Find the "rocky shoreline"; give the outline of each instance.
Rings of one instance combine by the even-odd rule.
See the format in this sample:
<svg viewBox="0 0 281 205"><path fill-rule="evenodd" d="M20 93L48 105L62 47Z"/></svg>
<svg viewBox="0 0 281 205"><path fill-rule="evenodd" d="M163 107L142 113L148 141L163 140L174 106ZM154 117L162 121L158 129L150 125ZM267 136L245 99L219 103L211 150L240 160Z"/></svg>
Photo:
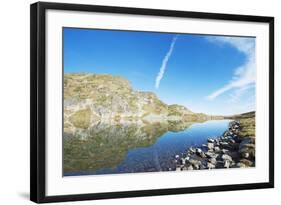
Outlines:
<svg viewBox="0 0 281 205"><path fill-rule="evenodd" d="M229 129L221 136L217 138L209 138L206 143L199 147L192 147L187 150L186 153L182 153L181 155L176 155L174 160L176 171L191 170L211 169L226 168L238 168L255 167L255 136L241 136L241 129L244 129L240 122L241 121L236 120L229 123Z"/></svg>

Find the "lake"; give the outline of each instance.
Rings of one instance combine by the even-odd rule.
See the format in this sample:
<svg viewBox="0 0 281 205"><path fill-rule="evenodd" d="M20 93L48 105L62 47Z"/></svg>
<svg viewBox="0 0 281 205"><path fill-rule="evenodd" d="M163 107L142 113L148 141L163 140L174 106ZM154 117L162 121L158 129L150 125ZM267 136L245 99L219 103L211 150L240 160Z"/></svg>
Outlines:
<svg viewBox="0 0 281 205"><path fill-rule="evenodd" d="M145 172L152 172L173 170L175 169L173 161L175 156L184 152L190 147L200 146L206 142L207 138L215 138L221 136L228 128L229 120L212 120L203 122L177 122L145 123L141 121L137 122L129 122L121 124L115 123L100 123L87 130L78 130L75 134L64 136L64 176L90 175Z"/></svg>

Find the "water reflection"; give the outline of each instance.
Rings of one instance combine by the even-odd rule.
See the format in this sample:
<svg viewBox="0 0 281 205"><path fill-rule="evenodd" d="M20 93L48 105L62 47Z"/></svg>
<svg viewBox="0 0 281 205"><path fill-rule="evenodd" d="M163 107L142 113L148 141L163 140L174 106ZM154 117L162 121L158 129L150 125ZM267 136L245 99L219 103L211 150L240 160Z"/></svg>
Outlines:
<svg viewBox="0 0 281 205"><path fill-rule="evenodd" d="M222 120L220 121L209 121L204 123L192 122L171 122L167 121L163 122L147 123L141 121L137 122L125 122L121 124L115 123L99 123L86 130L77 130L73 133L64 133L64 175L70 175L99 174L116 173L146 172L149 171L163 171L167 170L173 166L171 161L174 155L184 151L188 147L199 143L203 143L208 136L221 134L227 129L228 121Z"/></svg>

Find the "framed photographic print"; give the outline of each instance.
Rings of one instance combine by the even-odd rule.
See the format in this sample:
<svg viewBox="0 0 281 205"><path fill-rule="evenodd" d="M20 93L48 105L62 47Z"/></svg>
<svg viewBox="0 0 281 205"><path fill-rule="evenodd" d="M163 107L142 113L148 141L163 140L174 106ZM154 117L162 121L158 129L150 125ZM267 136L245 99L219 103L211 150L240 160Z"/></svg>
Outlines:
<svg viewBox="0 0 281 205"><path fill-rule="evenodd" d="M274 17L221 14L165 10L40 2L31 5L31 181L31 200L39 203L67 201L176 194L266 188L274 187Z"/></svg>

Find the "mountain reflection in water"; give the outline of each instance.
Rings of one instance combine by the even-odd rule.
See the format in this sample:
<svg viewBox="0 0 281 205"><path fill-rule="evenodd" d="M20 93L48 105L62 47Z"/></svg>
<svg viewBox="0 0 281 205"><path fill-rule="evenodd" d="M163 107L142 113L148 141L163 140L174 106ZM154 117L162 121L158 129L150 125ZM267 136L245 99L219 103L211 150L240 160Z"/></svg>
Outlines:
<svg viewBox="0 0 281 205"><path fill-rule="evenodd" d="M221 135L228 127L229 120L215 120L203 122L171 122L167 121L154 123L145 123L141 121L135 122L128 122L120 124L114 123L99 123L86 130L78 130L74 133L70 134L64 133L64 176L99 174L128 173L140 172L165 171L170 169L174 169L172 161L175 155L183 152L191 146L201 145L206 142L207 138Z"/></svg>

